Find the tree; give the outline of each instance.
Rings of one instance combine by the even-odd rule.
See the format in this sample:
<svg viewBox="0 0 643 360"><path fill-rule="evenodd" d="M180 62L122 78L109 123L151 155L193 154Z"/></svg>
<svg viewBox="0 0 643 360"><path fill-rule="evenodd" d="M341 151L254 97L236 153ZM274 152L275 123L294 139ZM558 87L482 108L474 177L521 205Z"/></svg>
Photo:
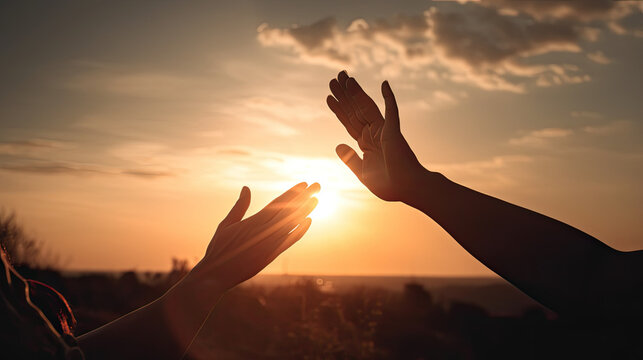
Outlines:
<svg viewBox="0 0 643 360"><path fill-rule="evenodd" d="M21 266L27 266L33 268L55 268L58 264L58 258L49 252L45 251L43 242L27 234L22 225L18 223L15 212L7 212L0 210L0 245L5 251L13 264Z"/></svg>

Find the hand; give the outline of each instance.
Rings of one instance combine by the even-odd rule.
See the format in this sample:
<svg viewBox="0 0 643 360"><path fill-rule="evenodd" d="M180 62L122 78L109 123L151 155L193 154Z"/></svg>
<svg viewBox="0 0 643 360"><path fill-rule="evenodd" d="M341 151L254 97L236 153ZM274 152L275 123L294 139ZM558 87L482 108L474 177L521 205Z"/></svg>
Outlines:
<svg viewBox="0 0 643 360"><path fill-rule="evenodd" d="M307 217L317 205L317 199L311 196L320 190L319 184L315 183L308 187L306 183L299 183L275 199L255 215L242 220L250 204L250 189L243 187L239 199L226 217L219 225L207 249L205 256L195 267L188 276L196 283L200 284L199 289L211 292L215 297L255 275L270 263L280 254L301 238L311 225L311 219Z"/></svg>
<svg viewBox="0 0 643 360"><path fill-rule="evenodd" d="M363 160L359 157L355 150L345 144L338 145L336 149L337 154L367 188L381 199L388 201L411 201L416 180L425 170L421 165L401 133L397 104L393 93L387 81L382 82L382 93L386 104L385 117L381 114L376 104L362 89L354 78L349 78L346 72L342 70L336 79L331 80L330 87L333 96L327 96L327 104L354 139L356 139L360 148L363 152Z"/></svg>

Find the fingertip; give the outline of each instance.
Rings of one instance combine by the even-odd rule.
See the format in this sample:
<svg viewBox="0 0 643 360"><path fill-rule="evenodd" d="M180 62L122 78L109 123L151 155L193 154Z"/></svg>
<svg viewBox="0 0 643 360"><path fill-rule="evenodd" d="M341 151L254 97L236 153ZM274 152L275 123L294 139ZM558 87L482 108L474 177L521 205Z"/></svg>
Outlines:
<svg viewBox="0 0 643 360"><path fill-rule="evenodd" d="M250 195L250 190L248 186L243 186L240 193L239 197L242 198L249 197Z"/></svg>
<svg viewBox="0 0 643 360"><path fill-rule="evenodd" d="M308 186L307 182L301 182L297 184L291 189L300 189L307 188Z"/></svg>
<svg viewBox="0 0 643 360"><path fill-rule="evenodd" d="M341 144L336 147L336 152L339 158L345 163L347 163L352 157L354 155L351 147L345 144Z"/></svg>
<svg viewBox="0 0 643 360"><path fill-rule="evenodd" d="M316 182L312 184L308 187L308 190L312 193L316 193L320 191L321 189L321 185L318 183Z"/></svg>
<svg viewBox="0 0 643 360"><path fill-rule="evenodd" d="M390 97L393 93L393 92L387 79L382 84L382 94L386 97Z"/></svg>

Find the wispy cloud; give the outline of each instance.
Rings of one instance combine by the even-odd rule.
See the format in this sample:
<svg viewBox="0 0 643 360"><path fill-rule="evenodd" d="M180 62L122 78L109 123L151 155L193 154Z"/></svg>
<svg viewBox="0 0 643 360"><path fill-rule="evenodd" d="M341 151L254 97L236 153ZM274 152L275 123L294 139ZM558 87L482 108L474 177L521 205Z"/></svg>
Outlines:
<svg viewBox="0 0 643 360"><path fill-rule="evenodd" d="M20 161L14 160L8 163L0 163L0 170L22 173L41 175L61 175L84 176L115 176L122 175L131 176L148 179L163 177L175 176L176 174L170 171L163 170L139 169L122 169L100 165L68 162L61 162L37 160L38 161L28 160L24 160Z"/></svg>
<svg viewBox="0 0 643 360"><path fill-rule="evenodd" d="M603 117L602 114L596 112L590 111L581 110L577 111L573 111L569 114L573 117L578 118L599 119Z"/></svg>
<svg viewBox="0 0 643 360"><path fill-rule="evenodd" d="M33 139L5 142L0 142L0 154L5 155L36 155L40 153L73 148L75 144L65 141L37 138L31 138Z"/></svg>
<svg viewBox="0 0 643 360"><path fill-rule="evenodd" d="M177 97L188 91L193 95L199 80L188 76L160 71L146 70L139 70L116 65L93 62L76 62L78 72L64 83L65 88L84 91L101 92L130 97L145 98Z"/></svg>
<svg viewBox="0 0 643 360"><path fill-rule="evenodd" d="M597 52L587 53L588 60L589 59L598 64L606 65L611 63L612 61L601 51L595 51Z"/></svg>
<svg viewBox="0 0 643 360"><path fill-rule="evenodd" d="M616 121L610 122L606 124L602 124L591 126L587 126L583 128L583 131L590 134L599 135L605 135L612 134L620 132L625 131L630 128L632 122L624 120L619 120L621 121Z"/></svg>
<svg viewBox="0 0 643 360"><path fill-rule="evenodd" d="M558 128L546 128L538 130L532 131L520 137L508 140L511 145L521 145L534 146L547 144L550 140L555 139L559 139L568 137L572 135L574 131L570 129Z"/></svg>
<svg viewBox="0 0 643 360"><path fill-rule="evenodd" d="M251 97L244 97L226 104L218 104L214 107L216 113L229 121L237 121L257 126L262 130L274 135L286 137L296 135L300 133L299 127L304 125L305 123L327 117L327 113L325 111L315 99L291 98L284 100L275 97L259 96L253 96Z"/></svg>
<svg viewBox="0 0 643 360"><path fill-rule="evenodd" d="M517 166L525 165L534 161L534 157L523 155L501 155L492 157L488 159L461 162L447 163L429 164L428 168L441 173L448 177L464 183L470 186L480 186L484 188L501 188L514 185L517 183L515 175L520 172L515 170Z"/></svg>

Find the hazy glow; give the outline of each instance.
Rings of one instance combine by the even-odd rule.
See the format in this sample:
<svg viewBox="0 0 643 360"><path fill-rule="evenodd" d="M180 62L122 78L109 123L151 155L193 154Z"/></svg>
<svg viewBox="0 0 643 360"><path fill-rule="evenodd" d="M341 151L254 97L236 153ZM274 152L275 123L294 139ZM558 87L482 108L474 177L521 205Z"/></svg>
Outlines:
<svg viewBox="0 0 643 360"><path fill-rule="evenodd" d="M339 195L335 191L322 189L316 196L318 198L319 202L317 206L310 216L313 220L324 220L329 218L336 213L337 209L341 206L341 199Z"/></svg>
<svg viewBox="0 0 643 360"><path fill-rule="evenodd" d="M0 79L0 210L15 211L28 233L43 241L67 269L166 270L173 257L199 262L217 225L237 199L243 185L253 191L248 217L298 182L320 183L319 206L311 215L314 221L306 236L268 268L268 272L323 274L396 274L477 275L490 273L427 216L402 204L383 202L372 195L337 157L334 150L338 142L359 148L325 104L330 78L346 68L382 108L380 81L389 80L398 100L404 135L426 168L440 172L456 182L569 223L622 251L643 248L641 177L643 153L641 109L643 9L634 2L606 2L613 11L595 12L593 2L560 2L560 6L531 7L518 2L377 2L314 1L295 7L261 0L168 3L151 11L147 3L94 2L90 3L2 2L0 14L16 20L3 22L3 51Z"/></svg>

